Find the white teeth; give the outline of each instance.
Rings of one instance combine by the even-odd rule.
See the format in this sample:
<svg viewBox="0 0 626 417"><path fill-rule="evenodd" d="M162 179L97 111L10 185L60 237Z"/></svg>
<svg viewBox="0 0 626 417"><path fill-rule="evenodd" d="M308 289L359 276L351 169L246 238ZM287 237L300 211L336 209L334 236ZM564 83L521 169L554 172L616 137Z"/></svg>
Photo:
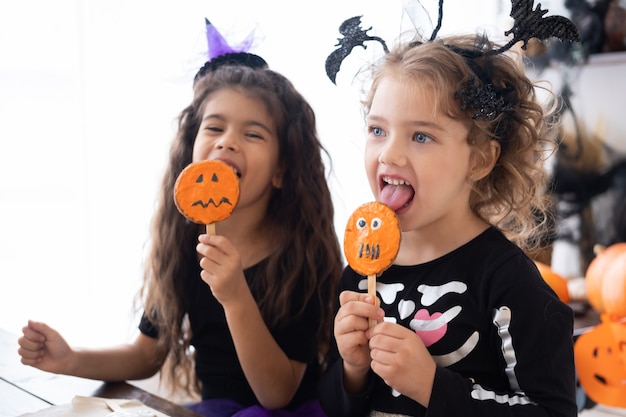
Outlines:
<svg viewBox="0 0 626 417"><path fill-rule="evenodd" d="M237 177L241 177L241 175L238 169L237 169L233 166L230 167L232 168L234 172Z"/></svg>
<svg viewBox="0 0 626 417"><path fill-rule="evenodd" d="M397 179L386 177L384 177L382 178L383 182L384 182L390 185L409 185L411 184L407 181L401 179Z"/></svg>

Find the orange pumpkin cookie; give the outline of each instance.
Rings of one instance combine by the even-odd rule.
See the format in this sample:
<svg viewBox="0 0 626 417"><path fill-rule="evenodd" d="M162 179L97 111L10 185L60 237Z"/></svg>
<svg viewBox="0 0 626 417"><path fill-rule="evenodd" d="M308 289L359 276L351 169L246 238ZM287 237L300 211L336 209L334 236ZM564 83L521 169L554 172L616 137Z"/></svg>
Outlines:
<svg viewBox="0 0 626 417"><path fill-rule="evenodd" d="M344 253L350 266L359 274L367 276L380 274L392 264L396 257L399 249L401 234L397 217L394 211L384 204L379 202L372 202L361 205L353 212L349 219L345 230L344 241Z"/></svg>
<svg viewBox="0 0 626 417"><path fill-rule="evenodd" d="M198 224L209 224L226 219L232 212L238 202L239 194L239 180L233 168L223 162L216 160L208 160L190 164L180 173L175 184L174 197L175 203L179 211L188 219Z"/></svg>

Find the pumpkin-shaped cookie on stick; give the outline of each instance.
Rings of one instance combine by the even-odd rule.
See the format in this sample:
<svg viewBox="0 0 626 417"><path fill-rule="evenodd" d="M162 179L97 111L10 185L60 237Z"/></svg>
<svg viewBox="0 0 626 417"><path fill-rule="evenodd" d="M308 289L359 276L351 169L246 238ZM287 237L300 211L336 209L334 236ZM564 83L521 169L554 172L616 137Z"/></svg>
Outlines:
<svg viewBox="0 0 626 417"><path fill-rule="evenodd" d="M358 273L368 277L368 293L376 300L376 277L392 265L398 253L401 237L398 219L394 211L382 202L369 202L358 207L352 214L348 220L344 236L344 253L351 268ZM370 319L370 327L375 325L375 321Z"/></svg>
<svg viewBox="0 0 626 417"><path fill-rule="evenodd" d="M216 160L206 160L189 164L179 175L176 181L174 191L174 200L178 209L185 217L193 222L206 225L207 234L215 235L215 223L229 217L238 202L239 196L239 180L233 168L222 161Z"/></svg>

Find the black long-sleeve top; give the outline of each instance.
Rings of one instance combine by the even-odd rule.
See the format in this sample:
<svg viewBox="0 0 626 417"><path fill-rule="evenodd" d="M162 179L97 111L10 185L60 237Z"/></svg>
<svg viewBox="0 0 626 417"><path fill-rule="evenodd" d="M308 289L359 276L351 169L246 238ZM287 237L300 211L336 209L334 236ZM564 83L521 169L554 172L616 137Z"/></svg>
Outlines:
<svg viewBox="0 0 626 417"><path fill-rule="evenodd" d="M575 397L575 371L573 353L573 315L570 307L562 303L542 278L532 260L494 228L490 228L463 246L435 260L415 266L392 266L377 279L377 293L387 321L393 321L414 331L424 342L437 365L428 409L386 385L380 377L370 371L368 387L365 392L355 395L347 393L342 382L342 361L334 344L331 348L329 369L323 375L320 387L320 400L328 416L367 416L371 411L403 416L451 417L524 416L534 417L551 416L575 417L577 413ZM345 290L363 291L367 289L367 279L346 266L337 293Z"/></svg>

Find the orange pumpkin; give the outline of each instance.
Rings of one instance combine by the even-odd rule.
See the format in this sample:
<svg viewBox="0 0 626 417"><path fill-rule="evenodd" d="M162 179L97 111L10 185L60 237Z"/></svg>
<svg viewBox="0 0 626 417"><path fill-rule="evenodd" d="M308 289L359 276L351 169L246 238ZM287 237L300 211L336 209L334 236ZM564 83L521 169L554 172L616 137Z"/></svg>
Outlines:
<svg viewBox="0 0 626 417"><path fill-rule="evenodd" d="M588 301L595 310L600 313L607 313L617 315L622 317L626 316L626 242L616 243L605 248L597 247L596 256L590 263L585 274L585 287Z"/></svg>
<svg viewBox="0 0 626 417"><path fill-rule="evenodd" d="M398 219L394 211L384 204L379 202L371 202L362 205L355 210L348 220L344 236L344 253L350 266L359 274L367 276L380 274L392 264L398 253L401 236Z"/></svg>
<svg viewBox="0 0 626 417"><path fill-rule="evenodd" d="M570 300L570 298L567 280L562 276L554 271L550 266L544 263L538 261L534 261L541 275L546 282L555 292L560 300L567 304Z"/></svg>
<svg viewBox="0 0 626 417"><path fill-rule="evenodd" d="M223 162L216 160L207 160L188 165L179 175L175 184L174 200L179 211L191 221L201 224L210 224L228 218L238 202L239 196L239 183L238 178L233 168Z"/></svg>
<svg viewBox="0 0 626 417"><path fill-rule="evenodd" d="M613 407L626 407L626 352L624 348L626 344L626 323L612 322L603 314L602 322L591 330L579 336L576 341L574 347L575 364L579 381L587 396L597 403Z"/></svg>

